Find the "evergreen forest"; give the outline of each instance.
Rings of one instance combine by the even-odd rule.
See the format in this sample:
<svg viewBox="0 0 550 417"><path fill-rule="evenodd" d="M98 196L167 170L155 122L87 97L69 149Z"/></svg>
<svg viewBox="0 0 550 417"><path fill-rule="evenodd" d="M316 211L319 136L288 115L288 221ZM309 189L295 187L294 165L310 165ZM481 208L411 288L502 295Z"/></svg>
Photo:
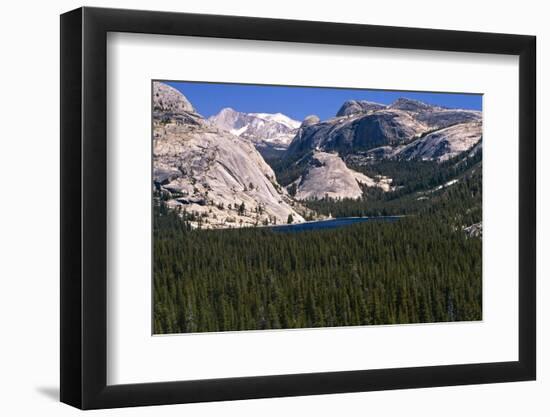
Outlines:
<svg viewBox="0 0 550 417"><path fill-rule="evenodd" d="M155 334L372 325L482 320L482 239L465 234L464 227L481 221L481 151L476 158L459 157L442 164L420 161L382 161L352 168L370 175L389 175L398 186L393 192L384 193L366 188L363 198L355 200L314 200L303 203L316 212L335 217L395 215L403 216L396 222L366 222L330 230L315 230L296 233L281 233L268 226L226 230L200 230L192 228L186 218L167 207L161 196L155 194L153 207L154 297L153 329ZM273 165L278 180L284 185L293 181L293 173Z"/></svg>

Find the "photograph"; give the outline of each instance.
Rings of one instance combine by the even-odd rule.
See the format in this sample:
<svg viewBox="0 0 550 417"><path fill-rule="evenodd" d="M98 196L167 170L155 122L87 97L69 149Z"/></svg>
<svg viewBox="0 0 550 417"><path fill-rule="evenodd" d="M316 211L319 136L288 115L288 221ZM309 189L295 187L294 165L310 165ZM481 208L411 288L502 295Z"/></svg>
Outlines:
<svg viewBox="0 0 550 417"><path fill-rule="evenodd" d="M482 94L455 93L152 80L152 98L153 334L167 334L474 321L482 321Z"/></svg>
<svg viewBox="0 0 550 417"><path fill-rule="evenodd" d="M3 153L0 178L5 179L2 225L2 392L0 416L81 417L86 409L91 417L334 417L394 416L405 417L549 417L550 361L544 357L550 344L550 268L550 165L550 127L541 111L541 100L550 110L550 82L541 82L550 70L550 26L543 2L531 0L500 5L472 0L447 5L435 0L347 3L300 1L205 0L200 2L127 0L47 1L5 2L2 9Z"/></svg>

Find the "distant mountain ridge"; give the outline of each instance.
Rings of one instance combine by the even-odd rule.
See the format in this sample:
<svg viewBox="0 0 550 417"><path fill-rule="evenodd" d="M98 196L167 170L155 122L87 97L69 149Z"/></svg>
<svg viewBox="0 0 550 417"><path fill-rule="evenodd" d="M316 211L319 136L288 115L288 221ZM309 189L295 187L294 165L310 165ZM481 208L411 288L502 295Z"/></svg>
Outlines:
<svg viewBox="0 0 550 417"><path fill-rule="evenodd" d="M155 186L171 208L194 214L192 224L197 227L222 228L286 223L290 217L293 222L300 222L315 215L305 207L308 200L365 199L399 189L384 171L371 170L367 166L382 161L432 161L439 164L463 154L460 158L470 158L481 155L482 141L482 115L480 111L445 108L402 97L387 105L361 100L346 100L334 117L324 120L313 114L299 122L281 113L243 113L228 107L206 120L178 90L160 82L153 85L153 149ZM402 171L393 171L399 178L403 178ZM471 163L481 164L479 157Z"/></svg>
<svg viewBox="0 0 550 417"><path fill-rule="evenodd" d="M281 113L269 114L271 113L246 113L237 111L231 108L224 108L217 114L209 118L208 121L217 127L252 142L258 149L261 153L266 148L274 148L280 151L286 150L295 135L301 123Z"/></svg>
<svg viewBox="0 0 550 417"><path fill-rule="evenodd" d="M298 186L296 195L298 199L322 196L324 192L331 198L358 198L362 194L352 187L329 187L328 184L334 184L334 178L329 167L345 172L335 158L345 161L353 161L361 167L378 160L390 159L405 160L427 160L442 162L452 158L465 151L470 150L474 153L481 149L482 127L482 115L480 111L445 108L406 98L399 98L389 105L359 100L346 100L333 118L322 120L315 116L309 116L302 123L290 145L282 157L287 168L298 173L300 180L292 186ZM372 178L362 185L378 187L386 191L390 190L391 179L387 178L380 179ZM319 155L333 155L329 158L323 158L324 169L319 169Z"/></svg>
<svg viewBox="0 0 550 417"><path fill-rule="evenodd" d="M320 150L344 154L390 147L384 151L370 154L374 157L408 157L448 159L464 148L454 142L460 142L464 145L474 146L481 138L482 115L480 111L445 108L406 98L399 98L389 105L364 101L347 100L338 111L335 117L322 121L310 122L302 125L285 153L285 158L301 158L305 153ZM460 124L465 126L453 129L452 134L437 136L436 131ZM436 136L440 138L438 151L434 152L429 146ZM463 140L460 132L468 132L469 140ZM405 152L399 156L400 148L408 146ZM419 143L411 145L417 139ZM410 152L414 148L419 152Z"/></svg>
<svg viewBox="0 0 550 417"><path fill-rule="evenodd" d="M359 113L365 113L369 111L373 111L380 110L387 107L385 105L378 103L368 101L364 100L347 100L341 107L337 112L336 117L348 116Z"/></svg>
<svg viewBox="0 0 550 417"><path fill-rule="evenodd" d="M417 120L407 112L399 110L389 110L385 108L377 111L364 113L355 113L348 116L335 117L327 120L301 127L296 136L289 146L285 156L291 158L313 150L334 151L341 153L348 153L357 150L365 150L385 145L398 145L428 129L427 125Z"/></svg>

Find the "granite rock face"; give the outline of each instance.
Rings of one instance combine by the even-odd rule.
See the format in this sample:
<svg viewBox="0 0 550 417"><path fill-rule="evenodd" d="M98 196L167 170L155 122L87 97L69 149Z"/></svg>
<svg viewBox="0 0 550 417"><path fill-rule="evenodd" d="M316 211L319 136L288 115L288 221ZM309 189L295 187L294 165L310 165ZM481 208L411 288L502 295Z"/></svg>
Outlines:
<svg viewBox="0 0 550 417"><path fill-rule="evenodd" d="M315 152L312 156L307 168L302 176L297 182L297 190L295 198L299 200L318 199L328 198L335 199L357 199L361 197L363 193L360 185L371 187L378 187L388 192L391 188L391 180L384 178L378 178L374 179L348 168L342 159L336 153L319 152Z"/></svg>
<svg viewBox="0 0 550 417"><path fill-rule="evenodd" d="M387 106L376 103L353 100L345 101L335 117L327 120L305 119L284 156L290 159L298 159L309 152L318 151L337 152L342 155L369 153L371 158L384 158L402 156L401 149L406 146L405 154L408 159L416 157L441 161L448 159L466 147L473 147L481 138L482 115L480 111L444 108L405 98L401 98ZM417 152L411 151L420 147L424 150ZM420 138L424 138L424 142L418 142Z"/></svg>
<svg viewBox="0 0 550 417"><path fill-rule="evenodd" d="M478 111L444 108L405 98L400 98L389 105L355 100L349 100L344 103L335 117L321 121L317 116L310 116L304 120L284 155L287 164L295 169L302 170L299 182L295 183L297 189L296 198L301 199L332 197L333 198L358 198L362 195L356 174L349 166L363 167L375 161L384 159L409 160L415 159L442 162L469 150L472 156L481 149L482 127L482 114ZM363 181L363 185L380 187L384 191L392 190L390 178L381 178Z"/></svg>
<svg viewBox="0 0 550 417"><path fill-rule="evenodd" d="M195 113L195 110L192 105L183 94L182 94L176 89L164 83L158 82L153 82L153 111L177 114L182 112Z"/></svg>
<svg viewBox="0 0 550 417"><path fill-rule="evenodd" d="M434 106L417 100L406 98L399 98L389 105L388 108L416 113L428 111L432 111L436 109L441 109L441 107Z"/></svg>
<svg viewBox="0 0 550 417"><path fill-rule="evenodd" d="M424 123L418 121L406 112L398 110L391 110L383 109L366 115L361 113L348 116L338 117L312 124L302 125L286 152L285 156L290 158L302 155L312 150L335 151L341 153L346 153L388 145L397 145L428 129Z"/></svg>
<svg viewBox="0 0 550 417"><path fill-rule="evenodd" d="M298 211L302 208L291 199L285 190L277 182L273 171L249 141L213 126L195 112L188 100L180 93L170 87L160 83L155 83L154 90L153 135L153 178L155 187L167 197L167 205L179 211L195 215L196 220L192 221L192 226L207 228L224 228L286 223L288 216L292 215L295 223L305 221Z"/></svg>
<svg viewBox="0 0 550 417"><path fill-rule="evenodd" d="M387 105L357 100L346 100L335 117L324 120L312 114L300 123L280 113L244 113L226 108L207 120L197 113L192 104L178 90L158 81L153 86L153 137L154 185L172 209L192 215L193 227L220 228L285 224L290 215L297 222L303 222L305 217L312 218L316 215L302 206L301 201L311 199L363 199L365 187L375 187L385 192L395 189L390 178L379 176L372 178L357 171L373 161L385 159L445 161L465 152L472 156L482 149L482 119L481 112L440 107L404 98ZM271 167L265 162L266 150L275 150L293 177L286 189L279 184ZM292 190L292 198L286 190Z"/></svg>
<svg viewBox="0 0 550 417"><path fill-rule="evenodd" d="M478 222L480 223L475 223L469 226L465 227L463 227L463 230L469 238L481 238L482 236L482 222Z"/></svg>
<svg viewBox="0 0 550 417"><path fill-rule="evenodd" d="M386 107L385 105L378 103L362 100L349 100L344 103L338 111L336 115L337 117L348 116L359 113L366 113L372 111L380 110Z"/></svg>
<svg viewBox="0 0 550 417"><path fill-rule="evenodd" d="M393 156L406 159L415 159L434 160L441 162L454 157L481 144L482 132L482 127L481 122L476 121L452 125L452 126L437 130L424 136L397 150Z"/></svg>
<svg viewBox="0 0 550 417"><path fill-rule="evenodd" d="M451 109L439 106L430 105L419 101L404 98L400 98L390 105L389 108L406 111L419 121L427 125L431 130L444 128L458 123L475 122L481 122L482 114L480 111L457 109Z"/></svg>
<svg viewBox="0 0 550 417"><path fill-rule="evenodd" d="M318 116L314 115L309 115L303 120L300 126L302 128L304 128L311 125L314 125L320 122L320 118Z"/></svg>

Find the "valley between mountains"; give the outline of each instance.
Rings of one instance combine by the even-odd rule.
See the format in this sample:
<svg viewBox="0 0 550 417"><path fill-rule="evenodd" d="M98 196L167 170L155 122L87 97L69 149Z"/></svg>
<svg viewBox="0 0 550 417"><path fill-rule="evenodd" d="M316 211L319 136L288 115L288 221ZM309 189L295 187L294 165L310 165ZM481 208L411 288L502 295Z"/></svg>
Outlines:
<svg viewBox="0 0 550 417"><path fill-rule="evenodd" d="M384 104L353 98L354 90L348 90L350 96L323 110L323 119L313 114L296 121L282 112L241 112L229 106L242 98L234 93L251 94L251 109L271 98L260 86L242 88L178 83L178 89L157 81L153 85L153 283L154 287L153 332L159 334L469 321L482 320L482 112L474 110L445 107L401 97ZM204 108L220 97L205 119L185 96L185 85L196 90L194 97ZM310 90L304 89L296 97L304 115L316 104L308 99ZM281 109L290 108L284 99L279 102Z"/></svg>
<svg viewBox="0 0 550 417"><path fill-rule="evenodd" d="M155 82L153 88L153 178L156 198L185 218L193 228L212 229L271 226L321 220L336 216L369 216L410 213L436 202L447 189L463 187L474 182L481 188L482 116L480 111L445 108L401 97L388 105L353 99L345 101L332 118L321 120L314 114L298 122L281 113L243 113L227 107L207 119L201 116L181 92L163 82ZM463 228L471 227L473 223L456 225ZM480 218L478 224L474 230L481 230Z"/></svg>

